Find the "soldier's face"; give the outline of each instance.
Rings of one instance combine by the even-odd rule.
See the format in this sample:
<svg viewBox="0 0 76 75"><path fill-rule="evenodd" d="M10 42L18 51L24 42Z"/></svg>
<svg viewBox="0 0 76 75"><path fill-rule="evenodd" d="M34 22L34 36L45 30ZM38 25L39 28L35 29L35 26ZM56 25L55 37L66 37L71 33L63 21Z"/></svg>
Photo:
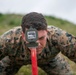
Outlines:
<svg viewBox="0 0 76 75"><path fill-rule="evenodd" d="M40 54L45 46L46 46L47 35L47 31L45 30L42 30L38 31L38 38L37 43L38 41L38 47L36 49L38 54Z"/></svg>
<svg viewBox="0 0 76 75"><path fill-rule="evenodd" d="M38 33L38 41L37 39L38 47L35 49L37 50L37 54L40 54L45 46L46 46L47 36L47 30L39 30ZM24 41L26 41L26 38L23 36Z"/></svg>

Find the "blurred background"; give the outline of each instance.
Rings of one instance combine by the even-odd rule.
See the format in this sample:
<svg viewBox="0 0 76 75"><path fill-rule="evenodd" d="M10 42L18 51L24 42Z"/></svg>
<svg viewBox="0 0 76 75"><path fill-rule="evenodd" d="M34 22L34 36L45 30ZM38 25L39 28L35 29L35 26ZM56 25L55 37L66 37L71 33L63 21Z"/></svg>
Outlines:
<svg viewBox="0 0 76 75"><path fill-rule="evenodd" d="M75 37L76 35L76 30L75 32L76 28L76 0L0 0L0 35L1 35L8 30L14 27L22 25L21 24L21 20L24 15L30 12L37 12L42 13L45 17L47 21L48 25L53 25L62 29L74 35ZM16 75L31 75L31 65L27 65L27 66L24 65L19 71ZM68 59L68 58L63 55L62 56L66 58L68 62L71 66L74 72L74 75L76 75L76 64ZM43 74L46 75L46 73L39 68L39 75Z"/></svg>

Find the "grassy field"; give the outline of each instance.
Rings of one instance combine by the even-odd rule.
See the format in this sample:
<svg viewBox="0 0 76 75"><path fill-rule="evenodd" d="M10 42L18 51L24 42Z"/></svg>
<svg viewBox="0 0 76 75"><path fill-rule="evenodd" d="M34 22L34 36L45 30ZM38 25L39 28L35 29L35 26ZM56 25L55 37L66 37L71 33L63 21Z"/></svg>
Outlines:
<svg viewBox="0 0 76 75"><path fill-rule="evenodd" d="M8 30L14 27L22 25L21 24L21 20L23 16L24 15L14 14L4 14L0 13L0 35L1 35ZM45 16L45 17L47 21L48 25L53 25L58 27L76 36L76 30L75 32L76 28L76 25L68 21L60 19L61 18L57 18L52 16ZM28 66L23 66L16 75L31 75L31 65L26 65ZM64 57L68 60L68 62L71 66L75 74L73 75L76 75L75 71L76 73L76 64L68 59L68 58L62 55ZM38 67L39 75L46 75L46 73L39 68Z"/></svg>

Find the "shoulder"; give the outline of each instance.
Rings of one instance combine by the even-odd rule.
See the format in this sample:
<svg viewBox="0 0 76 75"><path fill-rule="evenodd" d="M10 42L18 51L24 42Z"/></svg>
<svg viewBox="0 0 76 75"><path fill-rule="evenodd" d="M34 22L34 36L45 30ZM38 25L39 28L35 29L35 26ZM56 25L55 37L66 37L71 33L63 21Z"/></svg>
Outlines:
<svg viewBox="0 0 76 75"><path fill-rule="evenodd" d="M48 33L49 31L51 35L57 34L60 35L65 32L66 31L64 31L61 29L57 27L51 25L47 27Z"/></svg>
<svg viewBox="0 0 76 75"><path fill-rule="evenodd" d="M21 34L22 30L21 27L15 27L11 29L6 32L0 36L0 43L3 42L7 42L11 40L13 43L14 38L19 38Z"/></svg>
<svg viewBox="0 0 76 75"><path fill-rule="evenodd" d="M7 35L17 34L21 33L22 29L21 31L21 27L15 27L7 31L3 34L0 36L2 37L9 36Z"/></svg>
<svg viewBox="0 0 76 75"><path fill-rule="evenodd" d="M58 44L63 43L67 44L68 38L70 38L66 35L68 34L66 31L54 26L48 26L48 30L47 28L48 32L48 36L49 40L53 41L51 42L55 44L56 42Z"/></svg>
<svg viewBox="0 0 76 75"><path fill-rule="evenodd" d="M51 35L57 36L63 39L64 37L64 41L66 39L72 38L70 37L74 37L75 36L71 34L66 31L54 26L48 26L48 28L47 29L51 36L53 36Z"/></svg>

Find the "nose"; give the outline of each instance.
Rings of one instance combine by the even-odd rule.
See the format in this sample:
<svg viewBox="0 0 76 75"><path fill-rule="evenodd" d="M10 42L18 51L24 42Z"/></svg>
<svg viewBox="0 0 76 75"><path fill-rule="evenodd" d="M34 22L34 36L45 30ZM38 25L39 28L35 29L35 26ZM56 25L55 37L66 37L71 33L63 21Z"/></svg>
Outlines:
<svg viewBox="0 0 76 75"><path fill-rule="evenodd" d="M38 40L37 39L38 47L40 45L40 41Z"/></svg>

